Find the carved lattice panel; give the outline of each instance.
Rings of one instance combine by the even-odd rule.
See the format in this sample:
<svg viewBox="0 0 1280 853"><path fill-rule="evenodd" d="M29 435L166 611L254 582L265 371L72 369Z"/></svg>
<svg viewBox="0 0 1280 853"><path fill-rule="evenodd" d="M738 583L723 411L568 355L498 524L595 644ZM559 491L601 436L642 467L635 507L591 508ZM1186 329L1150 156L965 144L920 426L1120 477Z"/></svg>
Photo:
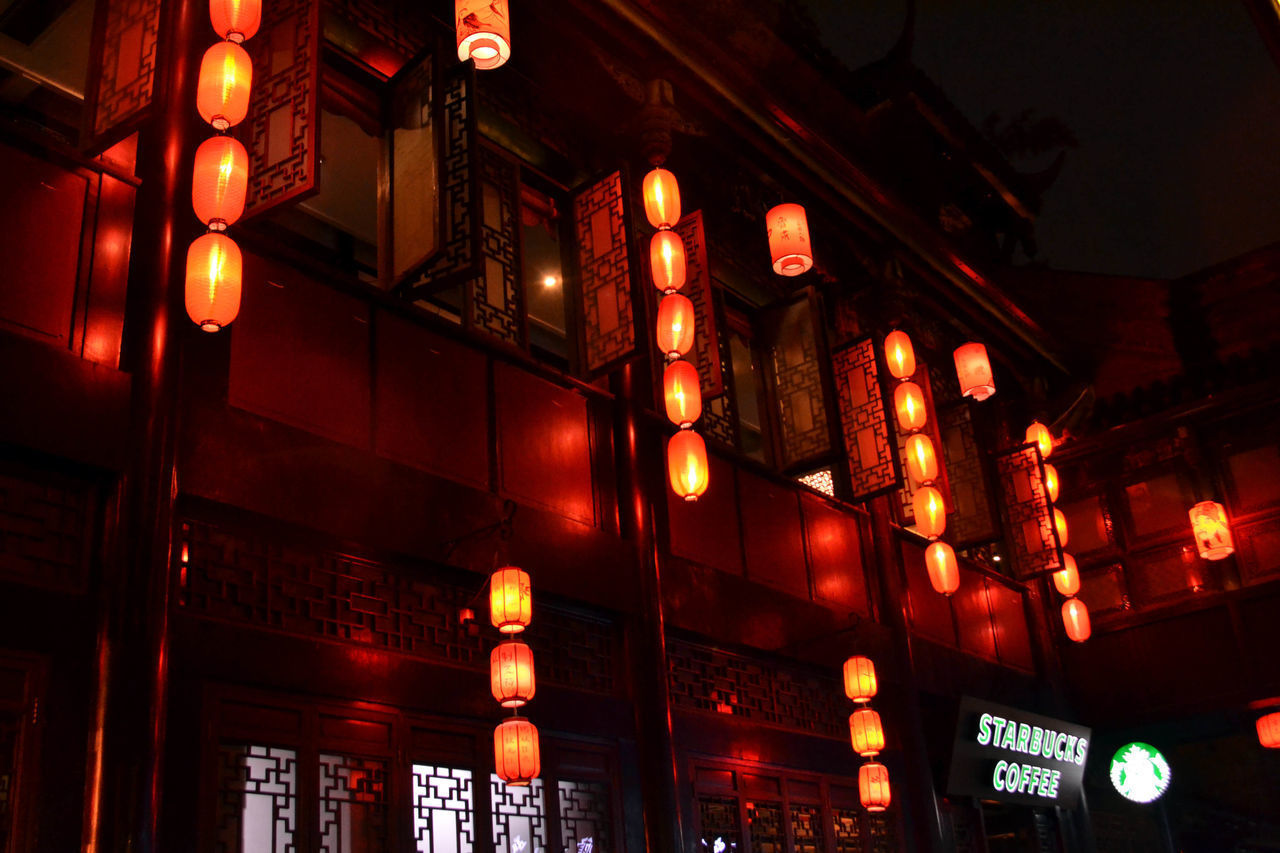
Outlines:
<svg viewBox="0 0 1280 853"><path fill-rule="evenodd" d="M257 745L223 744L219 750L214 850L220 853L293 853L297 850L298 774L297 753L293 750Z"/></svg>
<svg viewBox="0 0 1280 853"><path fill-rule="evenodd" d="M749 831L751 853L786 853L786 841L782 806L778 803L751 802L747 804L746 811Z"/></svg>
<svg viewBox="0 0 1280 853"><path fill-rule="evenodd" d="M1025 577L1035 573L1057 569L1059 565L1057 534L1046 489L1043 482L1043 465L1038 448L1033 445L1026 445L998 455L997 466L1001 482L1002 509L1006 526L1006 536L1014 569L1018 577Z"/></svg>
<svg viewBox="0 0 1280 853"><path fill-rule="evenodd" d="M948 515L948 523L954 507L949 478L949 462L942 442L940 425L932 391L932 383L928 370L918 367L916 372L911 378L921 389L927 414L927 421L922 432L929 436L938 455L939 476L934 485L941 493ZM914 524L913 499L917 489L910 476L901 477L901 488L899 492L899 508L903 525ZM907 471L906 441L911 435L899 431L896 440L900 470Z"/></svg>
<svg viewBox="0 0 1280 853"><path fill-rule="evenodd" d="M493 842L495 853L530 853L547 849L547 833L545 816L543 810L543 787L541 779L535 779L529 786L511 786L495 775L491 775L491 795Z"/></svg>
<svg viewBox="0 0 1280 853"><path fill-rule="evenodd" d="M524 341L524 310L519 253L519 179L516 167L489 148L483 146L478 153L481 176L481 240L483 260L481 276L471 283L468 302L468 323L471 327L515 346L522 346Z"/></svg>
<svg viewBox="0 0 1280 853"><path fill-rule="evenodd" d="M385 761L335 754L320 754L319 759L319 817L320 853L355 853L388 849L386 780L387 766Z"/></svg>
<svg viewBox="0 0 1280 853"><path fill-rule="evenodd" d="M161 5L159 0L109 0L104 4L100 3L95 19L94 54L90 59L89 95L92 100L91 132L95 148L127 135L147 113L153 98L156 67L156 55Z"/></svg>
<svg viewBox="0 0 1280 853"><path fill-rule="evenodd" d="M700 427L705 436L714 439L731 448L737 448L737 420L733 410L729 393L710 400L704 400Z"/></svg>
<svg viewBox="0 0 1280 853"><path fill-rule="evenodd" d="M475 842L472 771L440 766L414 764L413 769L413 787L412 794L415 853L438 853L442 851L455 851L459 853L471 853Z"/></svg>
<svg viewBox="0 0 1280 853"><path fill-rule="evenodd" d="M950 521L953 542L964 545L993 540L998 533L982 451L976 439L971 409L967 403L959 403L939 412L938 417L942 441L942 453L946 463L947 475L954 504L954 514Z"/></svg>
<svg viewBox="0 0 1280 853"><path fill-rule="evenodd" d="M776 340L770 351L772 372L780 418L784 468L824 455L830 451L830 439L818 344L812 307L808 299L802 299L778 311Z"/></svg>
<svg viewBox="0 0 1280 853"><path fill-rule="evenodd" d="M793 805L791 807L791 829L795 853L825 853L826 849L821 807L811 805Z"/></svg>
<svg viewBox="0 0 1280 853"><path fill-rule="evenodd" d="M721 364L721 351L712 291L712 280L708 259L707 244L701 211L694 211L681 219L673 229L683 241L686 254L686 284L681 292L691 300L694 306L697 326L693 351L689 359L697 366L704 403L723 394L724 386Z"/></svg>
<svg viewBox="0 0 1280 853"><path fill-rule="evenodd" d="M832 826L836 853L864 853L864 846L862 826L862 813L856 809L832 808Z"/></svg>
<svg viewBox="0 0 1280 853"><path fill-rule="evenodd" d="M737 798L702 795L697 798L700 838L700 849L706 853L733 853L740 849L740 835Z"/></svg>
<svg viewBox="0 0 1280 853"><path fill-rule="evenodd" d="M896 487L899 481L899 472L879 378L875 349L872 339L866 338L839 349L833 355L833 367L841 421L841 429L850 473L853 500L860 500L885 490Z"/></svg>
<svg viewBox="0 0 1280 853"><path fill-rule="evenodd" d="M11 581L64 591L83 590L87 571L87 546L91 509L91 497L88 487L41 478L40 482L6 474L0 474L0 577Z"/></svg>
<svg viewBox="0 0 1280 853"><path fill-rule="evenodd" d="M561 838L564 849L570 853L614 853L611 841L610 796L608 785L602 782L559 780L558 785L558 794Z"/></svg>
<svg viewBox="0 0 1280 853"><path fill-rule="evenodd" d="M236 131L249 153L249 178L245 217L258 215L284 202L312 194L318 189L319 111L320 37L319 0L275 0L264 5L261 30L244 44L252 59L254 72L248 117Z"/></svg>
<svg viewBox="0 0 1280 853"><path fill-rule="evenodd" d="M625 198L622 173L615 172L576 195L574 202L574 229L579 270L586 368L592 373L601 372L635 353L637 340L632 292L631 267Z"/></svg>
<svg viewBox="0 0 1280 853"><path fill-rule="evenodd" d="M867 813L867 831L870 841L870 853L896 853L900 850L896 822L888 813L882 812L878 813Z"/></svg>

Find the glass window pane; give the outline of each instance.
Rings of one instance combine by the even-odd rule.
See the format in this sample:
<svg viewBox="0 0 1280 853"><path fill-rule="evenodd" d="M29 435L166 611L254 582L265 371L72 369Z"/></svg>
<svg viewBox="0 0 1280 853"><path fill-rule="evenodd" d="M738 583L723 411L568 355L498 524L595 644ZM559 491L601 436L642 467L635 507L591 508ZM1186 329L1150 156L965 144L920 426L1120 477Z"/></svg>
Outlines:
<svg viewBox="0 0 1280 853"><path fill-rule="evenodd" d="M701 835L700 841L701 849L705 853L737 853L739 848L738 799L730 797L700 796L698 801Z"/></svg>
<svg viewBox="0 0 1280 853"><path fill-rule="evenodd" d="M546 829L543 807L543 792L541 779L535 779L530 786L509 786L500 777L491 774L491 787L493 838L495 853L543 853L547 850Z"/></svg>
<svg viewBox="0 0 1280 853"><path fill-rule="evenodd" d="M415 764L413 768L413 811L415 850L419 853L472 853L474 839L473 787L471 771L449 767Z"/></svg>
<svg viewBox="0 0 1280 853"><path fill-rule="evenodd" d="M521 209L520 213L522 268L527 305L529 341L533 349L567 361L568 353L560 234L561 216L556 198L527 185L521 185Z"/></svg>
<svg viewBox="0 0 1280 853"><path fill-rule="evenodd" d="M612 853L609 830L610 824L609 790L606 783L562 780L558 782L559 813L562 839L565 853Z"/></svg>
<svg viewBox="0 0 1280 853"><path fill-rule="evenodd" d="M291 853L295 848L297 805L297 756L296 751L256 745L223 744L219 752L217 813L215 835L215 850L230 853Z"/></svg>

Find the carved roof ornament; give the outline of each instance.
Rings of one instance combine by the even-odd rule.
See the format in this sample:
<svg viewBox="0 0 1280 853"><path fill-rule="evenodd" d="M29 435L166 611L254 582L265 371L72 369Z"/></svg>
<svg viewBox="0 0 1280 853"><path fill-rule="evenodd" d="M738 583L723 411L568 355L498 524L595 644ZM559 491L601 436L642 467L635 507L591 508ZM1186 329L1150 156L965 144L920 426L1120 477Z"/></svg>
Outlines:
<svg viewBox="0 0 1280 853"><path fill-rule="evenodd" d="M591 49L595 58L626 95L641 106L634 117L622 126L622 132L639 135L642 153L647 162L654 166L662 165L670 155L673 136L677 133L692 136L707 136L707 131L698 124L682 115L675 103L674 87L669 81L659 78L644 81L636 74L593 45Z"/></svg>

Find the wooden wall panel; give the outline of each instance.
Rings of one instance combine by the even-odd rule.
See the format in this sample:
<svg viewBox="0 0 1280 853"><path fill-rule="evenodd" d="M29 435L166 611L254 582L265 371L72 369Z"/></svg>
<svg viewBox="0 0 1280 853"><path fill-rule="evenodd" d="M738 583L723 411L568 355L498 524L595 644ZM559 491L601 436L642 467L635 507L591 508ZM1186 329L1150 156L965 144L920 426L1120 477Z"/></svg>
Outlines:
<svg viewBox="0 0 1280 853"><path fill-rule="evenodd" d="M987 580L987 591L995 633L997 653L1002 663L1029 671L1035 669L1023 594L997 581Z"/></svg>
<svg viewBox="0 0 1280 853"><path fill-rule="evenodd" d="M798 493L792 489L739 470L738 479L747 573L749 579L775 586L802 597L809 598L809 584L806 567Z"/></svg>
<svg viewBox="0 0 1280 853"><path fill-rule="evenodd" d="M901 548L906 577L911 629L914 633L952 647L958 644L949 600L934 590L929 580L924 559L924 548L914 542L902 541Z"/></svg>
<svg viewBox="0 0 1280 853"><path fill-rule="evenodd" d="M960 566L960 586L951 599L955 611L960 647L965 652L993 661L997 660L996 639L993 626L987 586L989 582L982 573Z"/></svg>
<svg viewBox="0 0 1280 853"><path fill-rule="evenodd" d="M85 359L114 368L119 366L127 289L136 191L134 187L108 174L101 176L90 285L84 320L82 354Z"/></svg>
<svg viewBox="0 0 1280 853"><path fill-rule="evenodd" d="M866 616L870 616L870 603L862 547L862 530L856 516L841 512L815 496L802 494L801 501L815 599L847 607Z"/></svg>
<svg viewBox="0 0 1280 853"><path fill-rule="evenodd" d="M713 454L708 454L711 486L697 502L684 502L666 485L669 544L670 551L674 555L738 575L743 574L743 557L733 465Z"/></svg>

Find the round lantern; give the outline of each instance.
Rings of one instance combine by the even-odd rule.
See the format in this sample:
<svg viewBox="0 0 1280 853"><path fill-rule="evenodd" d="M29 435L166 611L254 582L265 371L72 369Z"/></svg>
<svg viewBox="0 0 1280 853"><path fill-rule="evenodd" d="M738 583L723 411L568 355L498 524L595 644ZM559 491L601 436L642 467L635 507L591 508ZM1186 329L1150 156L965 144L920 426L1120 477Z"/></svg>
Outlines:
<svg viewBox="0 0 1280 853"><path fill-rule="evenodd" d="M509 59L511 54L510 35L510 20L507 0L455 0L455 14L458 57L460 61L473 60L477 69L485 70L499 67Z"/></svg>
<svg viewBox="0 0 1280 853"><path fill-rule="evenodd" d="M953 548L948 543L938 541L933 543L926 549L925 560L931 584L938 593L949 596L958 589L960 580L958 572L958 567Z"/></svg>
<svg viewBox="0 0 1280 853"><path fill-rule="evenodd" d="M663 353L672 358L686 355L692 347L694 341L695 325L695 311L692 301L676 292L663 297L659 305L656 336L658 345Z"/></svg>
<svg viewBox="0 0 1280 853"><path fill-rule="evenodd" d="M843 678L846 695L855 702L862 703L868 702L876 695L878 688L877 678L873 662L869 658L862 656L854 656L847 659L843 666Z"/></svg>
<svg viewBox="0 0 1280 853"><path fill-rule="evenodd" d="M1060 594L1067 597L1075 596L1080 588L1080 578L1075 558L1070 554L1063 552L1063 567L1052 575L1055 587Z"/></svg>
<svg viewBox="0 0 1280 853"><path fill-rule="evenodd" d="M1085 642L1091 635L1091 626L1089 613L1085 604L1077 598L1069 598L1062 605L1062 616L1065 630L1068 637L1073 641L1079 643Z"/></svg>
<svg viewBox="0 0 1280 853"><path fill-rule="evenodd" d="M527 786L540 775L540 753L538 731L530 721L521 717L512 717L502 722L495 730L494 738L495 772L508 786Z"/></svg>
<svg viewBox="0 0 1280 853"><path fill-rule="evenodd" d="M916 485L929 484L938 478L938 465L932 441L926 434L918 433L909 437L906 443L906 454L908 470Z"/></svg>
<svg viewBox="0 0 1280 853"><path fill-rule="evenodd" d="M642 191L646 216L651 225L658 229L669 229L675 226L681 217L681 199L679 187L676 178L670 171L660 168L655 168L646 175L643 182Z"/></svg>
<svg viewBox="0 0 1280 853"><path fill-rule="evenodd" d="M933 486L924 486L916 491L912 501L914 518L914 522L917 532L929 539L936 539L945 531L946 521L946 514L945 505L940 491Z"/></svg>
<svg viewBox="0 0 1280 853"><path fill-rule="evenodd" d="M925 408L923 394L920 386L913 382L903 381L896 387L894 394L894 406L900 428L905 432L913 432L923 428L927 421L927 413Z"/></svg>
<svg viewBox="0 0 1280 853"><path fill-rule="evenodd" d="M915 373L916 365L912 342L907 334L899 330L895 330L886 337L884 344L886 358L889 370L893 377L900 379L907 379Z"/></svg>
<svg viewBox="0 0 1280 853"><path fill-rule="evenodd" d="M885 743L884 733L880 718L877 712L868 708L863 708L853 712L849 718L850 733L853 750L862 757L871 757L876 755L884 749Z"/></svg>
<svg viewBox="0 0 1280 853"><path fill-rule="evenodd" d="M813 265L813 256L805 209L799 204L787 203L776 206L768 212L766 219L769 245L774 273L786 276L796 276L808 271Z"/></svg>
<svg viewBox="0 0 1280 853"><path fill-rule="evenodd" d="M1044 466L1044 484L1050 501L1056 503L1059 495L1059 480L1058 473L1053 465L1046 463Z"/></svg>
<svg viewBox="0 0 1280 853"><path fill-rule="evenodd" d="M686 282L686 254L682 239L675 231L663 230L655 233L651 239L650 252L650 267L654 286L663 293L670 293L680 290Z"/></svg>
<svg viewBox="0 0 1280 853"><path fill-rule="evenodd" d="M1036 420L1027 429L1025 435L1025 443L1036 443L1043 459L1049 458L1053 449L1053 438L1047 427Z"/></svg>
<svg viewBox="0 0 1280 853"><path fill-rule="evenodd" d="M253 72L250 56L239 44L227 40L215 44L208 49L202 58L197 87L197 110L204 120L218 130L225 130L240 123L247 115Z"/></svg>
<svg viewBox="0 0 1280 853"><path fill-rule="evenodd" d="M503 707L516 708L524 705L534 697L536 690L533 653L529 646L520 641L507 641L496 646L491 653L491 691L493 696Z"/></svg>
<svg viewBox="0 0 1280 853"><path fill-rule="evenodd" d="M667 416L672 422L683 429L689 428L700 417L702 406L699 376L696 369L690 362L683 360L676 360L669 363L665 369L663 381L665 405Z"/></svg>
<svg viewBox="0 0 1280 853"><path fill-rule="evenodd" d="M532 600L530 576L524 571L515 567L503 567L494 572L490 581L490 608L491 622L500 632L510 634L518 633L527 628L531 621Z"/></svg>
<svg viewBox="0 0 1280 853"><path fill-rule="evenodd" d="M196 216L212 230L221 231L238 220L243 213L246 199L248 170L248 155L242 144L231 136L215 136L206 140L196 149L192 189L192 204Z"/></svg>
<svg viewBox="0 0 1280 853"><path fill-rule="evenodd" d="M257 32L261 22L262 4L261 0L210 0L209 9L212 26L220 37L238 43L254 36Z"/></svg>
<svg viewBox="0 0 1280 853"><path fill-rule="evenodd" d="M691 430L682 430L671 438L668 444L668 466L669 480L672 490L686 501L693 502L706 492L709 482L709 468L705 444L701 436Z"/></svg>
<svg viewBox="0 0 1280 853"><path fill-rule="evenodd" d="M964 396L972 397L975 401L984 401L996 393L991 366L985 346L980 343L966 343L954 351L954 360L960 387Z"/></svg>
<svg viewBox="0 0 1280 853"><path fill-rule="evenodd" d="M887 769L884 765L874 762L869 762L860 767L858 780L860 799L863 806L870 812L882 812L890 805L891 801L890 783Z"/></svg>
<svg viewBox="0 0 1280 853"><path fill-rule="evenodd" d="M1054 524L1058 537L1060 546L1065 548L1069 542L1069 531L1067 521L1065 516L1060 509L1053 509Z"/></svg>
<svg viewBox="0 0 1280 853"><path fill-rule="evenodd" d="M191 245L187 257L185 284L185 305L190 318L206 332L216 332L236 319L240 305L242 285L242 254L236 243L223 233L211 232L198 237Z"/></svg>
<svg viewBox="0 0 1280 853"><path fill-rule="evenodd" d="M1211 501L1203 501L1192 507L1189 514L1199 553L1202 558L1208 560L1222 560L1234 552L1233 540L1225 510L1222 504Z"/></svg>
<svg viewBox="0 0 1280 853"><path fill-rule="evenodd" d="M1259 741L1263 747L1275 749L1280 748L1280 712L1273 712L1258 719L1256 725Z"/></svg>

